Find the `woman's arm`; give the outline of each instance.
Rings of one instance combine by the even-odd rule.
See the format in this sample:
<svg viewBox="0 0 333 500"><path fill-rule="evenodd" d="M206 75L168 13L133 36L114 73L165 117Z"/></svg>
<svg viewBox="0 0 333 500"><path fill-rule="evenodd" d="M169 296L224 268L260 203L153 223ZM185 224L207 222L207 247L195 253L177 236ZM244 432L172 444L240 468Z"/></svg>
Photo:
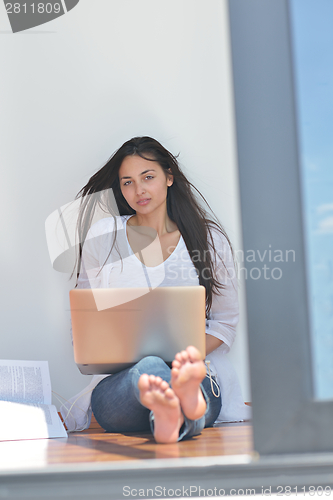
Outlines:
<svg viewBox="0 0 333 500"><path fill-rule="evenodd" d="M220 346L224 352L229 352L235 338L239 314L238 297L238 283L231 250L225 237L215 230L212 230L216 252L216 272L217 278L224 286L224 288L213 294L211 310L206 320L206 353L208 354Z"/></svg>
<svg viewBox="0 0 333 500"><path fill-rule="evenodd" d="M206 334L206 355L207 355L213 351L223 343L223 341L219 339L218 338L208 334Z"/></svg>

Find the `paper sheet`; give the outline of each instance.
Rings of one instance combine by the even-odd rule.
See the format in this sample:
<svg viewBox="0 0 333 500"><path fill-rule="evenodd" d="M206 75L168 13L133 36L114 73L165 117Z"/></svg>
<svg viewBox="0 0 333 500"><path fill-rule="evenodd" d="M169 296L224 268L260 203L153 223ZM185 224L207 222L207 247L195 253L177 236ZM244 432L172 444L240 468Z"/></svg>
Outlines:
<svg viewBox="0 0 333 500"><path fill-rule="evenodd" d="M0 400L24 403L30 403L51 404L51 384L48 363L47 361L32 361L0 360Z"/></svg>
<svg viewBox="0 0 333 500"><path fill-rule="evenodd" d="M0 441L5 441L29 439L40 439L44 438L67 437L67 433L60 419L55 406L51 405L51 385L48 362L44 361L0 360Z"/></svg>

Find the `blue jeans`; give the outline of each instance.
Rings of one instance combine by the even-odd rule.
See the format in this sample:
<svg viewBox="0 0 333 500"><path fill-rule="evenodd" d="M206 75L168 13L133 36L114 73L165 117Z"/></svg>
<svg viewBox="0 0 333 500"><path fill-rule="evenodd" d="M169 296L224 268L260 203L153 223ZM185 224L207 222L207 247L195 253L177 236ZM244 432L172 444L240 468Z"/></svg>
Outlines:
<svg viewBox="0 0 333 500"><path fill-rule="evenodd" d="M93 412L98 423L108 432L124 433L131 432L153 431L153 412L141 404L139 395L138 382L141 375L145 373L161 377L169 383L171 378L171 371L169 367L161 358L154 356L147 356L130 368L119 372L102 380L95 388L92 393L91 403ZM180 432L178 440L191 437L200 433L204 427L212 426L221 410L221 396L216 397L212 392L210 378L206 376L201 385L201 389L207 404L205 415L199 419L194 421L186 418ZM218 392L214 383L214 393Z"/></svg>

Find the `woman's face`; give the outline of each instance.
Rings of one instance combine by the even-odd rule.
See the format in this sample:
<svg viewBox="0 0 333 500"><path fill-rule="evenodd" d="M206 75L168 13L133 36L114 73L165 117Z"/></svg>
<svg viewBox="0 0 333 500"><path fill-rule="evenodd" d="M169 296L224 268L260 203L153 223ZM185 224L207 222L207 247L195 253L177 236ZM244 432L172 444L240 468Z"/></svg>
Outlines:
<svg viewBox="0 0 333 500"><path fill-rule="evenodd" d="M135 155L133 156L127 156L123 161L119 170L119 179L121 191L127 202L133 210L140 214L149 214L166 204L167 191L168 187L172 185L173 181L173 177L170 173L166 176L165 172L158 162L154 161L150 161Z"/></svg>

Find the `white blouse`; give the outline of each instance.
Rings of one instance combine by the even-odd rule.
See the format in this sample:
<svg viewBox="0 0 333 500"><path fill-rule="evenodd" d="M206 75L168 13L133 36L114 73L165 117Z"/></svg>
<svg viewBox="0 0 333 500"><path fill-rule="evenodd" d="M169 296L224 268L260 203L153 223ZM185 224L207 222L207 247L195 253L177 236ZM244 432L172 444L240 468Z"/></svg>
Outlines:
<svg viewBox="0 0 333 500"><path fill-rule="evenodd" d="M197 273L189 254L182 236L172 254L160 265L153 267L146 267L133 252L127 238L126 229L127 221L131 216L116 217L117 238L110 254L110 249L114 240L115 225L113 217L105 218L93 225L89 231L83 248L81 268L77 288L154 288L158 286L187 286L200 285ZM206 333L215 337L224 343L206 357L212 374L216 376L221 391L222 407L217 422L246 420L250 418L250 408L244 404L237 375L226 355L234 342L239 313L238 305L237 280L231 250L225 237L217 231L212 231L216 253L211 255L215 261L215 269L219 282L225 284L221 294L213 294L211 311L206 319ZM70 401L75 403L69 413L70 405L66 403L60 410L69 430L80 430L89 426L91 415L90 401L91 391L105 375L94 376L88 387ZM194 251L193 258L200 258L199 252L196 256Z"/></svg>

